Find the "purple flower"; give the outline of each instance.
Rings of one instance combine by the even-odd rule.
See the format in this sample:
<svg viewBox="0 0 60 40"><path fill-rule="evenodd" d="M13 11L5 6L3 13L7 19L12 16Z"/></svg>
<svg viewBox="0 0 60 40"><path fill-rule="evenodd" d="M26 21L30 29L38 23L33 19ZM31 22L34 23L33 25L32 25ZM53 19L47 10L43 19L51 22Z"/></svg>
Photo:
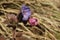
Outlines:
<svg viewBox="0 0 60 40"><path fill-rule="evenodd" d="M31 12L29 7L25 5L22 5L21 11L23 16L22 20L29 20L27 19L31 16Z"/></svg>

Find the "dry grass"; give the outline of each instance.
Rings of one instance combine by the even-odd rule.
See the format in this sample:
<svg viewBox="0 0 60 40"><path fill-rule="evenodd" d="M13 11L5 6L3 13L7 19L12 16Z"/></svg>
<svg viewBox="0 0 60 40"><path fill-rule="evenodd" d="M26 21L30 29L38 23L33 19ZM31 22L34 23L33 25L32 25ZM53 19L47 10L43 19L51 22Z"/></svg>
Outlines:
<svg viewBox="0 0 60 40"><path fill-rule="evenodd" d="M17 27L16 29L18 32L21 32L22 31L23 33L22 34L24 35L21 37L21 39L19 39L19 40L24 40L24 37L27 37L25 38L26 40L60 40L59 36L60 37L59 33L60 34L60 8L59 8L60 7L59 3L60 1L58 0L53 1L53 0L0 0L0 34L4 35L5 38L6 38L6 40L10 40L13 37L13 29L12 29L13 27L11 27L11 28L7 27L8 24L4 23L5 20L6 20L6 14L8 14L8 13L14 13L14 14L18 14L20 12L21 5L23 4L23 1L25 4L28 4L32 11L33 14L32 16L36 17L38 19L39 22L39 27L35 26L34 27L24 26L23 23L18 23L19 25L16 24L15 25ZM9 20L7 22L9 22ZM14 23L12 25L14 25ZM18 40L17 38L16 40ZM3 14L1 15L1 14ZM44 31L44 30L46 30ZM23 38L23 39L22 38Z"/></svg>

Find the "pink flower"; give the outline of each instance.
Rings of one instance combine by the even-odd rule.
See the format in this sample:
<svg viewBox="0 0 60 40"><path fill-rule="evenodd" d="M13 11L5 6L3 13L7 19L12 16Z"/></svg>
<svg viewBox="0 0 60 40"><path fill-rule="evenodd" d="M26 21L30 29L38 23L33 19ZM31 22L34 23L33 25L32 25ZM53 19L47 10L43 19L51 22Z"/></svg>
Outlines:
<svg viewBox="0 0 60 40"><path fill-rule="evenodd" d="M38 20L35 18L30 18L29 21L30 25L34 26L38 24Z"/></svg>

